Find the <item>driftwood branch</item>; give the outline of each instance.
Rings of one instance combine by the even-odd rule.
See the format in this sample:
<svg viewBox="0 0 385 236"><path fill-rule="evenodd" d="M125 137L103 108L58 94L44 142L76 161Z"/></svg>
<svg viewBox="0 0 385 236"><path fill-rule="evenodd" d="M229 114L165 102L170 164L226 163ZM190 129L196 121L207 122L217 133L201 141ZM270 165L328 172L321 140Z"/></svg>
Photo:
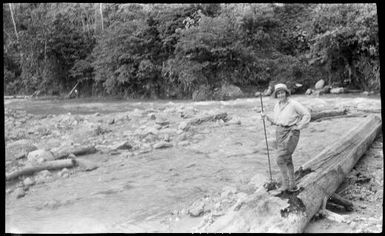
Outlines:
<svg viewBox="0 0 385 236"><path fill-rule="evenodd" d="M11 173L5 176L7 181L12 180L19 177L20 176L27 175L31 175L37 172L44 170L49 170L67 168L71 168L75 166L76 166L76 160L74 159L68 159L64 160L60 160L50 161L45 162L38 166L27 167L17 171Z"/></svg>
<svg viewBox="0 0 385 236"><path fill-rule="evenodd" d="M189 127L190 126L198 125L205 122L220 120L221 119L225 121L227 120L227 115L228 115L225 111L224 113L220 113L218 114L212 115L196 118L195 118L191 120L187 123Z"/></svg>
<svg viewBox="0 0 385 236"><path fill-rule="evenodd" d="M88 146L82 146L73 148L73 149L61 151L57 153L54 153L54 158L55 160L67 158L70 154L74 154L76 156L84 155L89 154L96 153L97 151L97 150L94 145L90 145Z"/></svg>
<svg viewBox="0 0 385 236"><path fill-rule="evenodd" d="M335 193L329 198L329 200L332 204L333 203L343 206L347 211L352 211L353 209L353 203L342 197L339 194Z"/></svg>
<svg viewBox="0 0 385 236"><path fill-rule="evenodd" d="M70 91L68 95L66 95L66 98L69 98L72 94L78 85L79 83L79 81L78 81L71 91Z"/></svg>

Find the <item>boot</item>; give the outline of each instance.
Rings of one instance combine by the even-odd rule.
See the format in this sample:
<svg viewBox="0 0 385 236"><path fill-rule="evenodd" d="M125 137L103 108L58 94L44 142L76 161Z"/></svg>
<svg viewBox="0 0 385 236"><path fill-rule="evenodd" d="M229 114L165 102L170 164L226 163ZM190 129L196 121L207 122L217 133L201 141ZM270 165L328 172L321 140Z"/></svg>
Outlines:
<svg viewBox="0 0 385 236"><path fill-rule="evenodd" d="M289 180L288 176L287 167L285 166L279 166L281 173L282 180L281 183L281 187L277 190L282 192L285 191L289 189Z"/></svg>
<svg viewBox="0 0 385 236"><path fill-rule="evenodd" d="M298 186L297 188L295 181L294 168L293 164L289 164L288 167L289 184L288 190L289 192L293 192L298 190Z"/></svg>

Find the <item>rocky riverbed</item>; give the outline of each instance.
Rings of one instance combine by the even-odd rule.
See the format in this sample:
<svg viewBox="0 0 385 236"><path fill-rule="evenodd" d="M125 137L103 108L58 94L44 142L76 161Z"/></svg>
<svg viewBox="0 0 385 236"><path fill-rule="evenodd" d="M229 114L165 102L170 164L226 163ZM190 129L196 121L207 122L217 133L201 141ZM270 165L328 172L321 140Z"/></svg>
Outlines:
<svg viewBox="0 0 385 236"><path fill-rule="evenodd" d="M96 167L87 169L80 166L55 170L44 170L6 183L6 232L20 233L147 232L194 232L199 225L213 217L245 194L251 193L268 175L268 163L262 123L259 117L259 97L228 101L193 102L189 101L145 101L43 100L11 99L5 101L6 173L11 173L30 166L37 166L52 160L63 150L72 150L78 147L93 146L98 152L74 157L91 163ZM383 173L382 133L336 192L354 203L353 212L344 213L345 221L341 223L323 219L314 219L304 232L380 232L382 228ZM295 166L303 164L361 121L362 117L339 117L311 122L308 128L302 131L298 147L293 157ZM378 96L292 96L313 111L345 108L351 113L359 112L364 116L370 113L380 116L381 102ZM276 100L266 97L264 103L266 111L271 111ZM274 142L274 128L268 125L267 131L270 147ZM272 159L273 176L278 176L278 168Z"/></svg>

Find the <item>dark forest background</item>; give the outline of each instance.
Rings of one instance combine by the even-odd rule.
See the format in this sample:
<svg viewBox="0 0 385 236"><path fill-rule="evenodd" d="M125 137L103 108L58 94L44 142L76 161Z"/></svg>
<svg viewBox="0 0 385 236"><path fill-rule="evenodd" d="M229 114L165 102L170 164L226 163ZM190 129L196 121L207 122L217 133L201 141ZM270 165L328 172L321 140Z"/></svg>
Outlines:
<svg viewBox="0 0 385 236"><path fill-rule="evenodd" d="M77 82L81 96L103 96L116 95L129 98L190 98L195 91L202 89L212 91L224 85L235 85L246 91L251 88L262 88L278 82L286 82L291 89L297 83L304 84L303 88L310 88L321 78L328 84L335 84L368 91L380 91L378 22L376 4L162 4L52 3L3 3L4 83L4 95L31 94L38 90L47 95L62 95L69 92Z"/></svg>

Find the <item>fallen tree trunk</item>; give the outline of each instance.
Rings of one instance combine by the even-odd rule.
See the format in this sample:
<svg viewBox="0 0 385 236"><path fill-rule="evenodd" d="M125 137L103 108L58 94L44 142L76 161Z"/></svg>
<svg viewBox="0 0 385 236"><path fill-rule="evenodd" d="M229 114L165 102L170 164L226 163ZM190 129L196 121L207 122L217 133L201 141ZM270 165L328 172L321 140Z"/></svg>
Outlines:
<svg viewBox="0 0 385 236"><path fill-rule="evenodd" d="M204 232L253 232L276 233L302 233L310 220L320 209L329 197L334 193L345 177L351 170L359 159L369 147L381 129L381 119L376 116L369 116L342 137L332 145L327 147L315 157L300 167L296 172L297 185L302 189L298 193L290 194L286 193L275 196L271 195L262 187L252 194L240 200L225 214L216 219L213 223L209 222L198 229Z"/></svg>
<svg viewBox="0 0 385 236"><path fill-rule="evenodd" d="M36 172L38 172L44 170L49 170L67 168L71 168L75 166L76 166L76 160L74 159L68 159L64 160L60 160L50 161L45 162L38 166L27 167L18 171L13 172L5 176L7 181L12 180L19 177L20 176L27 175L31 175Z"/></svg>
<svg viewBox="0 0 385 236"><path fill-rule="evenodd" d="M221 119L225 121L227 120L227 115L229 115L225 112L217 114L205 116L203 117L195 118L191 120L186 124L189 126L198 125L205 122L214 121Z"/></svg>
<svg viewBox="0 0 385 236"><path fill-rule="evenodd" d="M346 115L347 111L346 109L341 109L343 110L333 110L318 112L312 112L311 115L311 121L313 121L326 117L330 117L337 116Z"/></svg>
<svg viewBox="0 0 385 236"><path fill-rule="evenodd" d="M317 119L317 122L323 121L325 120L329 120L339 118L347 118L362 117L366 117L367 115L368 114L358 113L351 113L353 114L341 115L334 116L328 117L324 117Z"/></svg>
<svg viewBox="0 0 385 236"><path fill-rule="evenodd" d="M55 160L67 158L70 154L74 154L76 156L84 155L89 154L96 153L97 151L97 149L92 145L88 146L82 146L73 148L73 149L61 151L57 153L54 153L54 158Z"/></svg>
<svg viewBox="0 0 385 236"><path fill-rule="evenodd" d="M362 90L348 89L344 89L344 92L347 93L361 93L364 91Z"/></svg>
<svg viewBox="0 0 385 236"><path fill-rule="evenodd" d="M357 109L358 112L373 113L381 113L381 109Z"/></svg>

